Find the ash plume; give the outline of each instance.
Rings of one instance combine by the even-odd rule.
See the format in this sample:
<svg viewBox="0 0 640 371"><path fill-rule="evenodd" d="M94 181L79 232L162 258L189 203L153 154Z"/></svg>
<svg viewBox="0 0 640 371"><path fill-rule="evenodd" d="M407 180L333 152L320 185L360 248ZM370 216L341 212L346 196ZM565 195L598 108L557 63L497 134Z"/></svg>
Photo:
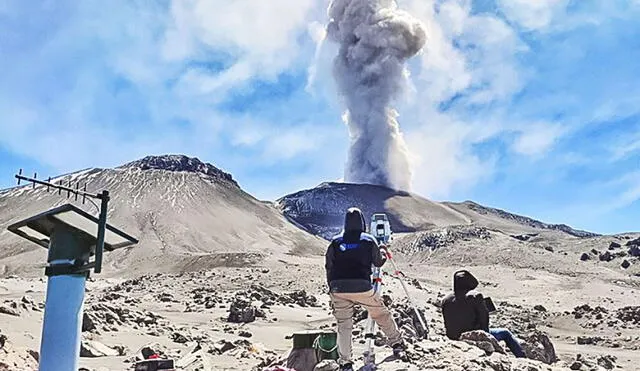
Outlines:
<svg viewBox="0 0 640 371"><path fill-rule="evenodd" d="M420 22L404 11L398 9L396 0L332 0L328 11L330 20L327 26L327 38L339 44L339 52L334 60L333 73L338 89L346 104L348 110L343 117L348 126L351 142L345 173L345 182L375 184L402 190L410 190L412 177L408 150L396 119L398 115L392 104L402 91L408 78L408 72L405 67L406 60L418 53L425 43L426 34Z"/></svg>

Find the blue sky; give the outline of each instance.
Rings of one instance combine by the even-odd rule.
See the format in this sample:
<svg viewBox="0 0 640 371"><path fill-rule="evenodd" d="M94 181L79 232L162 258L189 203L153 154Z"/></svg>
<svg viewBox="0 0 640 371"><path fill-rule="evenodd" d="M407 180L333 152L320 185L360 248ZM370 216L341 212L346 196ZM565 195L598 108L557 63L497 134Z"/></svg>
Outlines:
<svg viewBox="0 0 640 371"><path fill-rule="evenodd" d="M288 193L342 177L350 139L341 118L343 108L332 82L331 65L336 45L320 41L328 3L319 0L157 1L112 0L107 11L103 2L66 0L0 0L0 188L13 186L12 175L21 167L44 177L93 166L112 167L151 154L178 153L196 156L233 174L244 189L261 199L273 199ZM398 4L423 22L429 38L423 52L410 61L411 87L397 104L401 129L413 155L413 192L438 200L470 200L552 222L604 233L640 231L640 27L640 0L476 0L400 0Z"/></svg>

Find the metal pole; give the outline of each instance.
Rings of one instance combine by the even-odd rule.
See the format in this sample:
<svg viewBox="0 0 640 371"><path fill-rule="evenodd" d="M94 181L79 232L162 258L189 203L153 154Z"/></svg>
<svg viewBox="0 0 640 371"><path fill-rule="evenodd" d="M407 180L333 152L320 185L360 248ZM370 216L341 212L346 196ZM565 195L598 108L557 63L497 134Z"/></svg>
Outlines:
<svg viewBox="0 0 640 371"><path fill-rule="evenodd" d="M369 315L365 336L366 342L366 348L363 354L364 362L363 371L372 371L376 369L375 358L374 343L376 331L376 324L372 317ZM388 223L386 215L384 213L384 219L379 220L376 217L382 214L373 214L370 229L370 233L374 235L378 243L386 243L390 235L390 227ZM377 294L381 296L382 289L381 285L382 281L382 271L380 267L373 266L372 269L373 291L375 296ZM378 228L379 225L383 225L385 228Z"/></svg>
<svg viewBox="0 0 640 371"><path fill-rule="evenodd" d="M369 313L365 336L366 342L365 351L363 354L364 362L364 366L363 370L368 371L375 370L375 362L374 341L376 333L376 324ZM381 295L382 288L381 285L382 281L381 274L381 267L373 267L373 272L372 276L373 282L373 289L374 295L378 294Z"/></svg>
<svg viewBox="0 0 640 371"><path fill-rule="evenodd" d="M95 267L94 272L99 273L101 272L105 233L107 215L108 207L109 196L109 192L105 190L101 194L101 204L98 225L97 238L95 254Z"/></svg>
<svg viewBox="0 0 640 371"><path fill-rule="evenodd" d="M84 293L87 274L72 273L75 267L87 264L89 257L89 248L73 230L64 226L56 226L50 241L48 260L49 265L46 271L48 279L44 318L41 343L39 369L41 371L60 371L77 370L79 360Z"/></svg>
<svg viewBox="0 0 640 371"><path fill-rule="evenodd" d="M404 280L399 276L403 274L398 268L393 258L388 246L385 246L384 250L386 251L387 259L391 262L394 272L394 276L399 280L409 302L411 308L416 316L421 327L424 332L425 339L428 339L429 329L423 320L422 316L414 302L411 296Z"/></svg>

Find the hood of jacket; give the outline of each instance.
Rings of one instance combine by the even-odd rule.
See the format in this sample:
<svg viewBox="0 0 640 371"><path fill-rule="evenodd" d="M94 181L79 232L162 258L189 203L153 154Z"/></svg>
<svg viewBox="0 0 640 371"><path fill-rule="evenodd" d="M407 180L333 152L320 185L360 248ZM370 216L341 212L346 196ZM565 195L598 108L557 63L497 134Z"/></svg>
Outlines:
<svg viewBox="0 0 640 371"><path fill-rule="evenodd" d="M354 207L348 209L345 216L344 229L345 233L359 233L366 232L366 226L364 217L360 209Z"/></svg>
<svg viewBox="0 0 640 371"><path fill-rule="evenodd" d="M454 292L458 293L459 292L467 292L473 290L478 286L479 282L469 271L465 270L460 270L455 273L453 278L454 288Z"/></svg>

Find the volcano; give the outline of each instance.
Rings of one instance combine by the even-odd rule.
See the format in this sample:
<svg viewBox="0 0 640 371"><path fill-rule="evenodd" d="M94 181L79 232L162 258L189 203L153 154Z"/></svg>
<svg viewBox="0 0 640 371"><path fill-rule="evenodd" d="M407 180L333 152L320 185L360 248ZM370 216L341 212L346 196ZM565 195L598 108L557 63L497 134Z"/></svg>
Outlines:
<svg viewBox="0 0 640 371"><path fill-rule="evenodd" d="M341 230L345 211L350 207L359 207L368 219L375 212L386 212L389 218L392 230L397 233L426 231L441 227L475 225L500 230L507 233L520 234L547 232L557 232L564 235L576 237L593 237L597 234L572 228L563 224L549 224L527 217L507 212L499 209L483 206L471 201L459 202L435 202L413 193L398 191L378 185L325 182L313 188L286 195L276 201L276 206L292 221L312 233L329 239Z"/></svg>

